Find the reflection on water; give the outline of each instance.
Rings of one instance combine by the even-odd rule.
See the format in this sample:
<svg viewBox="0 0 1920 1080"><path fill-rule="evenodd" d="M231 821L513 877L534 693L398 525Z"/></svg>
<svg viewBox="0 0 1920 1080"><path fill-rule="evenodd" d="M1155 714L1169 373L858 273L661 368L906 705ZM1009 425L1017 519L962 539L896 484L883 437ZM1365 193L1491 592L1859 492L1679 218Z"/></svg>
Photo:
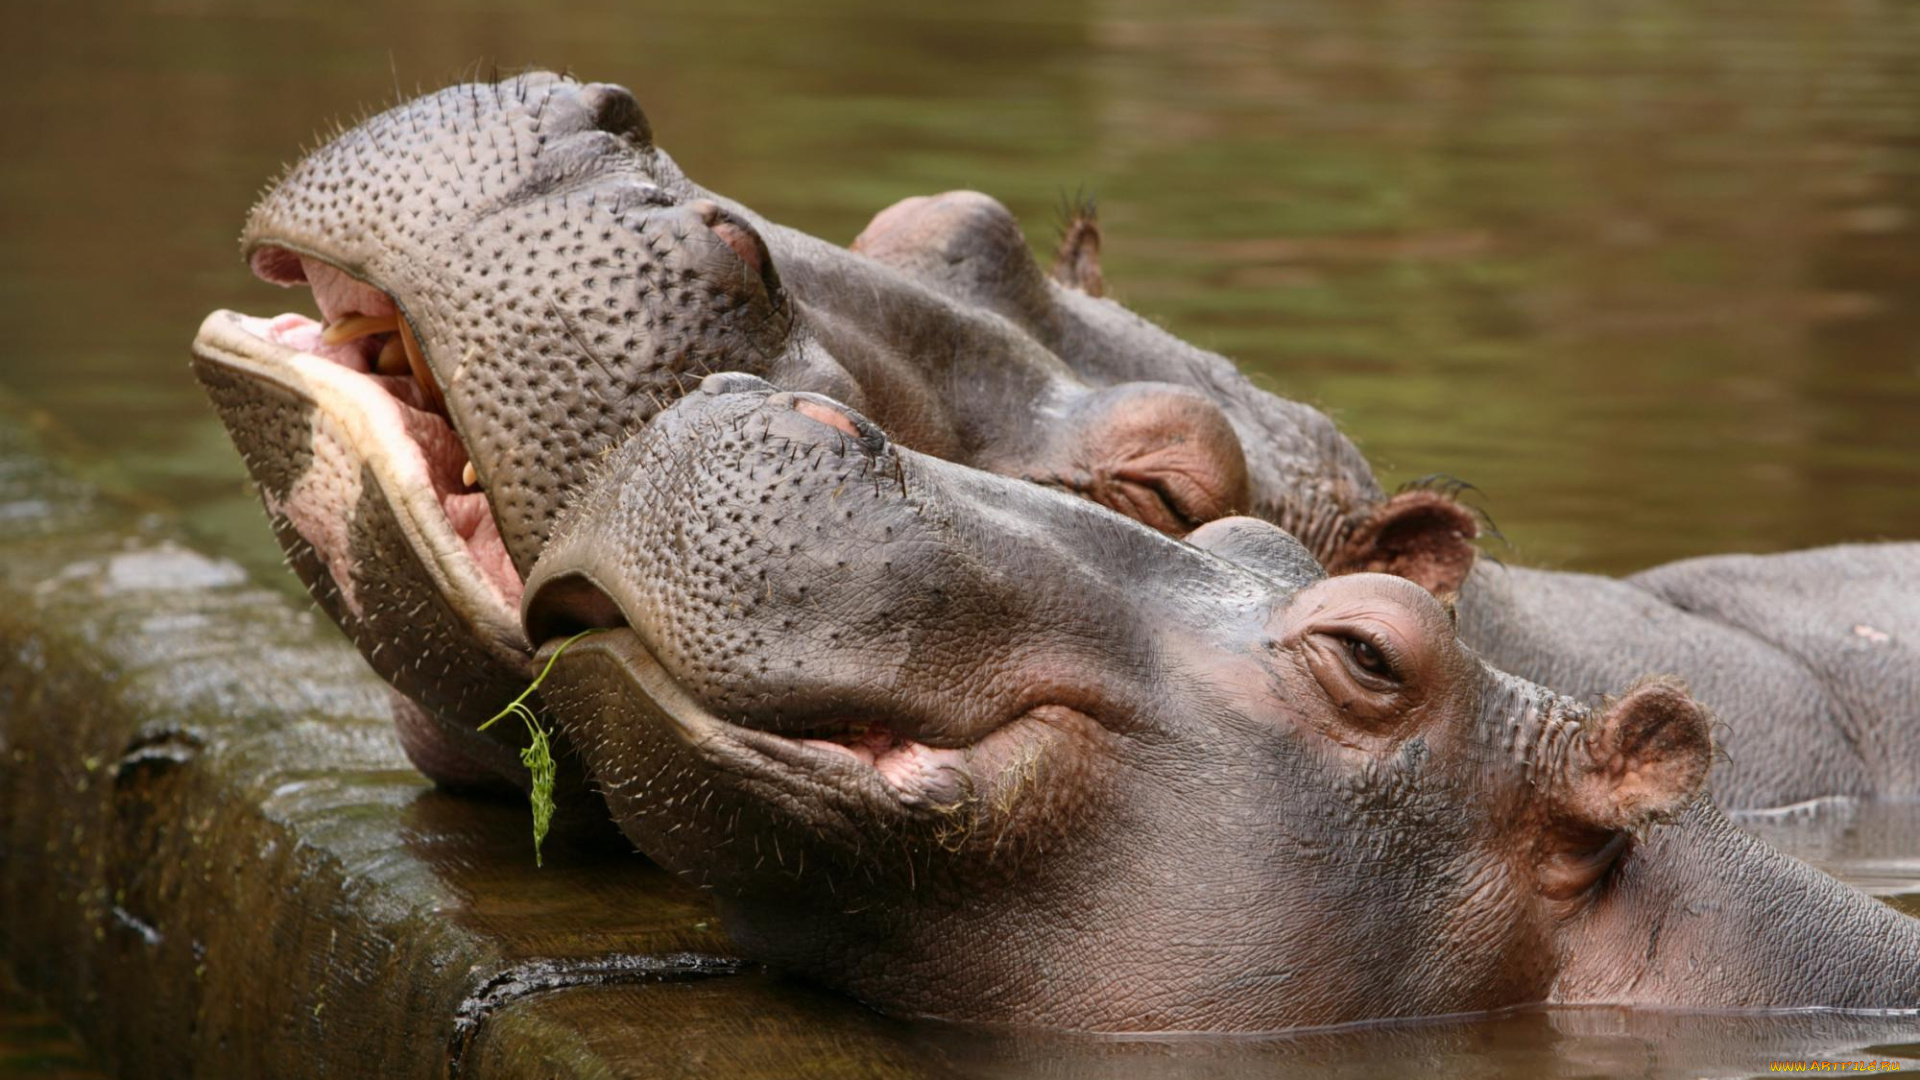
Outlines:
<svg viewBox="0 0 1920 1080"><path fill-rule="evenodd" d="M1061 192L1095 191L1109 223L1109 279L1120 296L1183 334L1232 354L1276 389L1329 406L1394 481L1443 470L1477 483L1519 560L1617 572L1684 555L1920 534L1920 464L1911 429L1920 413L1920 8L1894 1L1546 4L1527 0L1326 0L1275 5L1196 0L976 0L950 14L886 0L675 5L589 0L558 16L539 0L434 0L408 5L186 0L124 5L72 0L13 12L0 45L13 150L0 160L0 383L24 392L109 449L132 482L195 506L199 529L260 565L278 561L223 435L183 370L184 346L205 309L305 304L247 280L231 242L257 187L333 118L384 102L394 82L436 84L480 59L571 67L636 88L662 142L700 179L784 221L844 242L881 206L906 195L969 185L1001 196L1044 246Z"/></svg>
<svg viewBox="0 0 1920 1080"><path fill-rule="evenodd" d="M399 9L369 0L156 0L138 5L69 0L11 10L0 48L11 144L0 160L0 388L23 395L105 451L101 470L188 510L199 535L293 589L225 437L185 371L185 342L212 306L268 309L283 299L245 276L232 242L255 189L335 115L382 103L394 82L436 84L477 59L559 66L634 86L666 147L698 178L788 223L843 242L892 199L951 187L980 187L1008 201L1043 247L1062 191L1097 192L1109 230L1108 277L1118 295L1180 333L1234 356L1276 390L1328 406L1393 481L1442 470L1476 482L1520 560L1617 572L1684 555L1920 534L1920 183L1920 8L1890 0L1555 4L1528 0L1337 0L1276 4L1206 0L978 0L945 13L886 0L674 5L588 0L559 15L541 0L428 0ZM1920 1039L1911 1022L1679 1020L1591 1011L1230 1048L1208 1043L1078 1058L978 1050L980 1069L1005 1074L1181 1070L1200 1075L1291 1070L1686 1074L1764 1071L1768 1060ZM1854 807L1749 824L1766 837L1882 894L1913 890L1920 872L1889 846L1920 818Z"/></svg>
<svg viewBox="0 0 1920 1080"><path fill-rule="evenodd" d="M1743 1016L1666 1014L1617 1009L1531 1010L1488 1020L1377 1026L1369 1029L1253 1039L1134 1040L1104 1043L1083 1040L1009 1040L953 1039L944 1047L963 1075L999 1078L1015 1077L1214 1080L1295 1075L1338 1078L1383 1076L1576 1078L1629 1076L1655 1080L1765 1075L1775 1062L1872 1061L1896 1064L1900 1071L1920 1068L1920 1025L1911 1019L1813 1014Z"/></svg>
<svg viewBox="0 0 1920 1080"><path fill-rule="evenodd" d="M42 1080L105 1080L105 1075L91 1066L84 1051L57 1015L43 1008L13 982L4 967L0 967L0 1077L36 1077Z"/></svg>

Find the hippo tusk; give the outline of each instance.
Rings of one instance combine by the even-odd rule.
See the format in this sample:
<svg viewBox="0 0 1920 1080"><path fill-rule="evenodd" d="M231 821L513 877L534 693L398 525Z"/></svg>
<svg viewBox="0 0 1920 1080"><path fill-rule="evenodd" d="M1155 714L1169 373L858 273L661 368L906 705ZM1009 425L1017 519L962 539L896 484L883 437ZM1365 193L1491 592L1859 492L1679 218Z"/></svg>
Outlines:
<svg viewBox="0 0 1920 1080"><path fill-rule="evenodd" d="M403 318L397 320L399 333L408 363L416 380L420 385L432 411L445 412L444 397L407 321Z"/></svg>
<svg viewBox="0 0 1920 1080"><path fill-rule="evenodd" d="M410 367L403 341L397 335L384 343L375 365L378 374L386 376L398 376L406 374L410 371Z"/></svg>
<svg viewBox="0 0 1920 1080"><path fill-rule="evenodd" d="M375 334L393 331L399 321L396 314L381 315L354 315L340 320L326 327L321 334L323 344L334 345Z"/></svg>

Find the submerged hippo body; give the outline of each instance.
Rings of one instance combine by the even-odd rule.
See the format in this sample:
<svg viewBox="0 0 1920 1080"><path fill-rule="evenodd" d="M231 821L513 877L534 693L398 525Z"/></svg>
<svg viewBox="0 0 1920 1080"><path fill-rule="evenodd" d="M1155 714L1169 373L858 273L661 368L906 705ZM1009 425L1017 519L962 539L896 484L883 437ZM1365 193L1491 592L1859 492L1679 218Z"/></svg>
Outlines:
<svg viewBox="0 0 1920 1080"><path fill-rule="evenodd" d="M1598 711L1492 670L1459 643L1443 605L1405 579L1370 573L1328 578L1301 544L1262 520L1227 518L1178 542L1089 503L901 449L858 413L740 376L715 376L622 448L562 522L528 582L526 622L536 642L597 628L556 657L547 697L627 834L648 855L716 893L728 931L754 956L838 986L893 1014L1108 1031L1261 1030L1551 1002L1719 1008L1803 1007L1910 1008L1920 1004L1920 924L1743 836L1698 795L1713 756L1708 715L1672 683L1644 683Z"/></svg>
<svg viewBox="0 0 1920 1080"><path fill-rule="evenodd" d="M1385 500L1372 482L1350 481L1352 491L1372 490L1373 507L1348 505L1325 521L1295 517L1300 507L1331 507L1333 500L1281 500L1275 493L1315 483L1299 454L1271 456L1272 430L1297 430L1298 405L1260 389L1223 359L1151 328L1124 307L1042 275L1005 207L975 192L908 199L879 214L854 246L956 297L1000 313L1032 333L1094 386L1143 378L1190 387L1218 404L1246 446L1252 512L1296 532L1337 569L1380 569L1410 577L1444 595L1459 595L1461 637L1493 665L1576 697L1592 699L1649 671L1679 676L1725 725L1726 759L1714 773L1714 794L1729 807L1775 806L1828 796L1920 796L1920 543L1854 544L1781 555L1717 557L1684 561L1619 579L1507 566L1475 555L1472 519L1438 498ZM1349 444L1340 439L1325 451L1346 476ZM1338 543L1312 542L1330 528ZM1077 272L1099 281L1098 268Z"/></svg>

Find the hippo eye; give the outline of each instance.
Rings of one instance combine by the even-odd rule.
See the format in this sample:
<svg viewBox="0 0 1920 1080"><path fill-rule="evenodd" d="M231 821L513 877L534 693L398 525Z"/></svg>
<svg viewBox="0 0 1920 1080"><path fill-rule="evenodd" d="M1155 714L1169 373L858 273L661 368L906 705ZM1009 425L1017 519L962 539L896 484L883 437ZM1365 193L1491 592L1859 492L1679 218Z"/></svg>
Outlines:
<svg viewBox="0 0 1920 1080"><path fill-rule="evenodd" d="M1355 665L1363 671L1387 679L1395 678L1392 665L1382 650L1374 643L1364 638L1355 636L1346 638L1346 647Z"/></svg>

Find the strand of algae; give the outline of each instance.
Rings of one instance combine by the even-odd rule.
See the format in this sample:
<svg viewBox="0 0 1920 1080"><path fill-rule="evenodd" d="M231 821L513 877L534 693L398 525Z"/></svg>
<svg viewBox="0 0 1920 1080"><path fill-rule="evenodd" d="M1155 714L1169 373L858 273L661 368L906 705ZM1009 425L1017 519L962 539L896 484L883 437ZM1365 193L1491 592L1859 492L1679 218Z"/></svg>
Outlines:
<svg viewBox="0 0 1920 1080"><path fill-rule="evenodd" d="M583 637L600 632L600 628L590 628L568 638L557 647L542 669L525 690L499 712L478 727L482 732L509 715L520 717L528 731L531 742L520 751L521 763L528 769L531 779L529 798L533 819L532 829L537 868L543 866L541 845L548 833L555 806L553 796L556 768L551 751L548 731L541 726L535 713L526 701L542 685L558 659L568 648Z"/></svg>

